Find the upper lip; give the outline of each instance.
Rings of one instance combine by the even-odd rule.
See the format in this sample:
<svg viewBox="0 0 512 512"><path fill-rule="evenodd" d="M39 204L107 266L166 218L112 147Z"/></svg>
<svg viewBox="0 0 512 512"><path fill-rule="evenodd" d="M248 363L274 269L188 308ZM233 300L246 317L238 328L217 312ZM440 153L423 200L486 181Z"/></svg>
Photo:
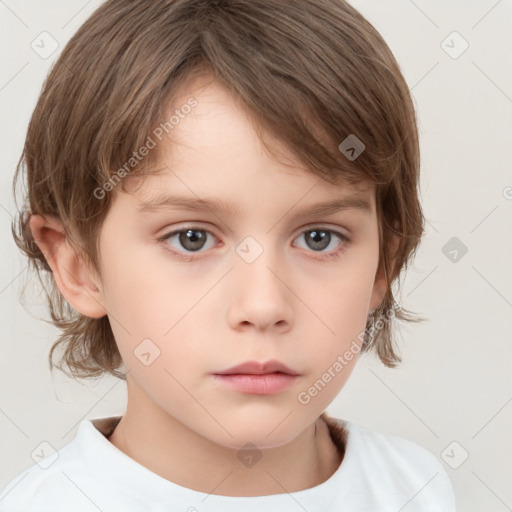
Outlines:
<svg viewBox="0 0 512 512"><path fill-rule="evenodd" d="M299 373L291 369L284 364L277 360L271 360L266 362L249 361L215 373L218 374L253 374L258 375L279 372L291 375L299 375Z"/></svg>

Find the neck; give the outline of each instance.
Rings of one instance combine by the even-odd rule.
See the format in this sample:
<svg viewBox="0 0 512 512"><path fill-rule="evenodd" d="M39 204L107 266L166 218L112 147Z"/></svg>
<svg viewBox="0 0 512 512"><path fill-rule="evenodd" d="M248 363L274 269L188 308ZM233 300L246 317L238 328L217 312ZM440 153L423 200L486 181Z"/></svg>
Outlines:
<svg viewBox="0 0 512 512"><path fill-rule="evenodd" d="M326 480L338 469L343 457L343 450L338 450L331 437L327 423L321 416L289 443L274 448L262 450L264 456L253 466L245 467L236 457L238 451L215 443L192 430L151 403L130 401L129 395L127 411L108 440L127 455L156 474L183 487L206 493L230 496L259 496L294 492L317 486Z"/></svg>

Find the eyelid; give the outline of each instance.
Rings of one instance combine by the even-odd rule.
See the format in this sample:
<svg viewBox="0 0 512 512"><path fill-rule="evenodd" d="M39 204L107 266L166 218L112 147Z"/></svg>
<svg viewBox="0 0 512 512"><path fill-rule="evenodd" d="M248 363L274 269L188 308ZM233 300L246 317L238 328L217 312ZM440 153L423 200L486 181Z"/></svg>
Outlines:
<svg viewBox="0 0 512 512"><path fill-rule="evenodd" d="M344 236L349 237L350 235L348 228L345 228L338 225L334 225L327 222L323 222L319 222L309 223L302 226L298 228L298 234L302 234L303 232L312 230L317 229L322 229L337 232Z"/></svg>

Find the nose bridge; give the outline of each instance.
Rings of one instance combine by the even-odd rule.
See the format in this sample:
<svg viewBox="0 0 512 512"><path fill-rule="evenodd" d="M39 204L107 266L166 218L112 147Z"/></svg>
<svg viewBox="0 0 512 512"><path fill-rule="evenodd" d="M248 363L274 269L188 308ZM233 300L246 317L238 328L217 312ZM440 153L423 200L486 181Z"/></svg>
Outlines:
<svg viewBox="0 0 512 512"><path fill-rule="evenodd" d="M259 234L246 236L239 244L236 248L237 257L235 265L237 273L242 280L253 288L253 292L261 287L263 290L273 288L280 289L283 285L279 279L275 275L283 265L283 259L284 255L282 250L272 238L271 234Z"/></svg>
<svg viewBox="0 0 512 512"><path fill-rule="evenodd" d="M232 277L232 299L230 303L231 312L236 312L235 318L237 322L249 322L261 327L283 321L290 322L292 311L292 295L284 283L286 282L284 252L271 235L258 234L245 237L236 248L236 254Z"/></svg>

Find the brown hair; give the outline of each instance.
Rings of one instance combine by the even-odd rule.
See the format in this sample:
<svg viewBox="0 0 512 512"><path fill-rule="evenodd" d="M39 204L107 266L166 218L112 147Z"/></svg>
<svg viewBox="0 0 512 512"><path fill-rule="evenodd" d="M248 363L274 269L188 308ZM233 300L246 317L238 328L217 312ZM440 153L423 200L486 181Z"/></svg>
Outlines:
<svg viewBox="0 0 512 512"><path fill-rule="evenodd" d="M391 286L414 253L424 232L424 220L419 199L419 147L415 111L407 85L393 54L377 31L357 10L343 0L109 0L100 6L68 42L46 79L29 124L25 144L14 178L14 191L20 171L26 170L27 196L11 228L17 244L28 257L45 290L53 323L63 331L48 355L51 369L53 351L60 345L64 351L57 367L69 375L62 363L68 367L71 376L81 378L97 376L105 372L124 379L125 375L118 371L123 363L106 315L98 320L81 315L68 304L55 285L51 270L30 231L29 220L31 214L54 216L62 221L73 245L100 276L97 242L100 229L116 190L98 199L98 190L115 176L158 126L175 91L195 74L206 72L229 88L267 132L287 145L311 172L333 183L370 181L375 184L380 243L379 270L386 276L387 290L380 308L369 318L364 335L363 351L374 349L384 364L394 368L401 360L394 348L392 328L395 318L410 321L421 321L395 303ZM338 147L349 135L354 135L365 144L365 150L353 161ZM157 161L157 151L152 151L131 170L130 176L145 175ZM400 236L395 255L391 254L391 235ZM127 179L119 180L124 192Z"/></svg>

